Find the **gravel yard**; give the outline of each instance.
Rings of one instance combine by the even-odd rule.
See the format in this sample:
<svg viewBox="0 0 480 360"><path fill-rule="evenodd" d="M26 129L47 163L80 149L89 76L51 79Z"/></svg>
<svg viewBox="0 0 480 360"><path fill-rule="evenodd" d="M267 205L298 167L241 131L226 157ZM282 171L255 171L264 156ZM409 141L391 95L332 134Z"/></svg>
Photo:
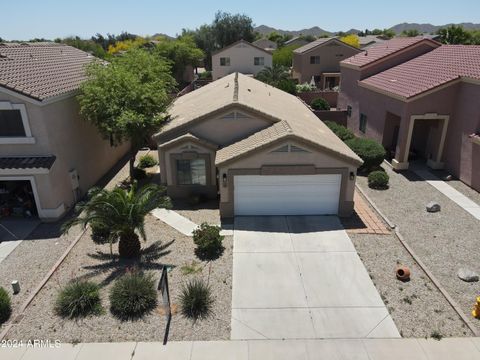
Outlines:
<svg viewBox="0 0 480 360"><path fill-rule="evenodd" d="M430 337L435 334L458 337L473 335L440 292L416 263L394 235L353 234L349 234L360 257L361 258L391 315L402 337ZM407 266L412 270L412 279L408 282L401 282L395 278L395 269L398 263Z"/></svg>
<svg viewBox="0 0 480 360"><path fill-rule="evenodd" d="M108 290L112 286L113 280L125 271L126 264L110 260L109 245L95 245L87 232L73 249L64 262L27 309L24 318L10 330L7 336L10 339L57 339L64 342L163 341L165 325L165 317L156 311L137 321L120 321L113 317L108 310ZM147 247L159 241L165 248L149 253L153 259L142 261L139 267L154 273L155 278L159 280L162 263L175 266L169 274L169 281L172 303L176 305L181 285L188 279L196 276L208 279L215 301L212 316L206 320L200 320L194 325L180 314L173 314L169 340L211 340L230 339L232 256L232 237L225 237L224 243L225 251L220 258L209 263L202 262L195 257L193 239L183 235L149 214L146 221L146 228L148 241L143 247ZM54 314L53 309L55 298L60 288L72 279L77 277L86 278L102 284L102 302L106 310L105 314L76 321L62 319ZM200 270L197 274L183 275L181 266L190 265L195 261Z"/></svg>
<svg viewBox="0 0 480 360"><path fill-rule="evenodd" d="M207 202L196 205L192 205L185 201L179 200L175 200L173 204L173 209L183 216L187 218L193 222L199 225L203 222L213 225L220 225L221 223L220 215L218 207L218 200L214 199Z"/></svg>
<svg viewBox="0 0 480 360"><path fill-rule="evenodd" d="M407 242L449 293L459 304L466 315L470 315L476 296L480 295L480 282L472 283L465 283L457 277L457 272L462 266L480 273L480 265L478 254L478 244L480 229L480 222L430 185L411 172L396 173L386 166L386 170L390 176L390 189L382 191L368 189L366 177L358 177L358 184L383 213L393 222L399 226L399 230ZM439 213L427 213L424 206L431 201L437 201L442 207ZM473 323L480 329L480 321L472 318Z"/></svg>

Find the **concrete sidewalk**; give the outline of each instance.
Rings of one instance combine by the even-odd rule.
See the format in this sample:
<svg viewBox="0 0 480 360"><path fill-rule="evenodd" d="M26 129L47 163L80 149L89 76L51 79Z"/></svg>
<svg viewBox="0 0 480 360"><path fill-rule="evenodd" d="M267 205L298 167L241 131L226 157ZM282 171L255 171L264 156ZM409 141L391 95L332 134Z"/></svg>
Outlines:
<svg viewBox="0 0 480 360"><path fill-rule="evenodd" d="M336 360L449 360L480 360L480 338L445 338L440 341L432 339L377 339L347 340L342 339L328 340L266 340L191 342L171 342L164 346L159 342L145 343L140 342L110 343L83 343L75 345L67 344L60 344L58 348L34 348L25 346L14 348L0 347L0 359L5 360L87 360L95 359L110 360L146 360L151 359L174 360L281 360L311 360L315 359Z"/></svg>

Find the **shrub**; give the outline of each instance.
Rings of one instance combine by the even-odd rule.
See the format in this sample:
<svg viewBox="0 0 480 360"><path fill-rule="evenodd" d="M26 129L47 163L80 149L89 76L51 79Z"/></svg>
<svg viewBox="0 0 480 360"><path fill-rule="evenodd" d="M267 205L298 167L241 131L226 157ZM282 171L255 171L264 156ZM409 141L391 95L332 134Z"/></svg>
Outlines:
<svg viewBox="0 0 480 360"><path fill-rule="evenodd" d="M311 83L304 83L302 84L297 84L296 87L296 92L299 93L312 91L316 89L316 87L315 86L310 84Z"/></svg>
<svg viewBox="0 0 480 360"><path fill-rule="evenodd" d="M200 279L192 279L182 288L179 300L180 300L181 313L186 317L194 320L207 318L211 314L213 302L210 286Z"/></svg>
<svg viewBox="0 0 480 360"><path fill-rule="evenodd" d="M145 169L135 168L133 172L133 178L136 180L141 180L146 178L147 176Z"/></svg>
<svg viewBox="0 0 480 360"><path fill-rule="evenodd" d="M297 94L296 85L294 81L290 79L285 79L287 80L282 80L277 84L277 88L286 92L293 95Z"/></svg>
<svg viewBox="0 0 480 360"><path fill-rule="evenodd" d="M220 235L221 228L217 226L210 225L206 223L202 223L198 228L193 231L193 240L197 247L196 252L199 257L204 259L211 260L216 258L222 254L223 248L222 243L224 236Z"/></svg>
<svg viewBox="0 0 480 360"><path fill-rule="evenodd" d="M368 176L368 185L370 188L377 189L384 189L388 188L389 179L389 175L386 172L379 170L371 172Z"/></svg>
<svg viewBox="0 0 480 360"><path fill-rule="evenodd" d="M119 278L114 284L110 292L110 309L113 315L123 320L136 319L152 311L157 306L157 294L155 287L153 276L151 274L147 274L137 271L131 271Z"/></svg>
<svg viewBox="0 0 480 360"><path fill-rule="evenodd" d="M210 71L205 71L203 72L198 74L199 78L200 79L204 80L208 79L212 79L212 72Z"/></svg>
<svg viewBox="0 0 480 360"><path fill-rule="evenodd" d="M346 143L365 163L358 169L368 171L372 169L377 168L382 163L386 156L386 152L383 146L374 140L362 138L352 138L354 139L347 140Z"/></svg>
<svg viewBox="0 0 480 360"><path fill-rule="evenodd" d="M344 126L341 125L332 121L327 121L323 122L343 141L346 141L354 138L355 137L353 132L349 129Z"/></svg>
<svg viewBox="0 0 480 360"><path fill-rule="evenodd" d="M92 240L97 244L103 244L108 243L110 239L109 238L111 234L111 232L109 228L103 225L94 223L91 225L92 235Z"/></svg>
<svg viewBox="0 0 480 360"><path fill-rule="evenodd" d="M6 290L2 287L0 287L0 325L7 321L10 317L12 312L11 302L10 297Z"/></svg>
<svg viewBox="0 0 480 360"><path fill-rule="evenodd" d="M158 164L157 160L152 156L147 154L148 155L144 155L139 158L138 168L143 169L148 168L154 166Z"/></svg>
<svg viewBox="0 0 480 360"><path fill-rule="evenodd" d="M320 97L318 98L316 98L311 101L310 106L315 110L330 110L330 106L328 102L324 99Z"/></svg>
<svg viewBox="0 0 480 360"><path fill-rule="evenodd" d="M100 287L98 284L92 282L75 280L64 287L58 294L55 305L55 312L60 316L64 318L75 318L98 314L102 312L101 302L99 293Z"/></svg>

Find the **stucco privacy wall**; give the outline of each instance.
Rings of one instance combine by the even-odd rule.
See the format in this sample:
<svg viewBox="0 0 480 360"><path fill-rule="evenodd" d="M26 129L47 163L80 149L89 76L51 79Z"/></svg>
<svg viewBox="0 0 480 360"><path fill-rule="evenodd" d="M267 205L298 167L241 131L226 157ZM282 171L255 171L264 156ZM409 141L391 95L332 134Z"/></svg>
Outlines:
<svg viewBox="0 0 480 360"><path fill-rule="evenodd" d="M349 215L353 208L353 196L355 180L350 180L349 176L350 172L356 173L356 166L349 163L334 155L319 151L318 148L314 148L300 141L290 141L277 142L277 143L239 159L219 167L219 178L223 179L223 174L227 174L228 182L226 188L220 180L220 209L222 217L232 217L234 206L231 196L233 193L233 178L232 173L237 171L254 170L260 171L264 166L269 166L288 167L288 175L306 174L311 171L312 167L318 169L319 173L342 173L342 187L344 190L341 194L342 198L340 199L339 210L340 215ZM273 153L271 152L287 144L292 144L310 152L283 152ZM245 174L250 173L246 171Z"/></svg>
<svg viewBox="0 0 480 360"><path fill-rule="evenodd" d="M56 160L48 175L34 175L41 208L48 210L56 209L64 203L66 211L74 205L76 197L73 191L68 171L74 169L78 170L80 189L78 196L85 194L128 150L128 143L118 147L111 147L109 142L102 139L95 127L82 119L79 114L79 107L76 99L72 97L44 105L38 105L0 92L0 101L9 101L13 103L25 105L32 135L35 139L35 144L28 144L0 145L0 156L27 156L56 155Z"/></svg>
<svg viewBox="0 0 480 360"><path fill-rule="evenodd" d="M212 55L212 76L213 80L223 77L234 72L239 72L243 74L251 74L255 75L265 67L272 67L272 55L245 42L239 42L238 44L224 49ZM230 66L220 66L220 57L230 57ZM254 57L264 57L264 65L254 65Z"/></svg>

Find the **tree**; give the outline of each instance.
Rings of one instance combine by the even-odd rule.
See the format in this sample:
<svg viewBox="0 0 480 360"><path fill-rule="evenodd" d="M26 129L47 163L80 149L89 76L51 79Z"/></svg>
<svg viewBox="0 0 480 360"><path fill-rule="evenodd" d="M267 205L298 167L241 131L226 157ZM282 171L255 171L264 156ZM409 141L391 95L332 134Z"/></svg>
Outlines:
<svg viewBox="0 0 480 360"><path fill-rule="evenodd" d="M175 81L170 74L170 65L166 60L140 49L133 49L118 57L114 57L111 63L95 62L87 67L88 78L81 86L78 98L80 105L80 112L86 119L97 127L103 138L110 140L113 146L130 141L130 177L134 179L134 162L139 149L143 146L153 133L159 129L164 119L164 112L171 101L171 93L175 87Z"/></svg>
<svg viewBox="0 0 480 360"><path fill-rule="evenodd" d="M444 28L439 29L437 33L440 37L440 41L444 44L469 44L471 40L471 33L467 31L461 26L451 25L450 27Z"/></svg>
<svg viewBox="0 0 480 360"><path fill-rule="evenodd" d="M77 36L71 36L63 39L59 38L55 39L54 42L65 44L76 48L89 53L99 58L103 59L106 57L106 53L102 46L98 44L91 40L84 40Z"/></svg>
<svg viewBox="0 0 480 360"><path fill-rule="evenodd" d="M293 52L297 47L298 49L299 45L289 45L287 46L279 47L273 52L272 59L273 64L280 65L288 67L291 67L293 62Z"/></svg>
<svg viewBox="0 0 480 360"><path fill-rule="evenodd" d="M140 237L146 241L146 236L144 222L146 215L155 208L162 207L170 207L171 203L169 198L165 196L165 189L157 185L151 184L144 187L138 190L135 183L129 191L118 187L111 191L103 189L95 188L89 191L89 199L87 202L78 204L75 211L80 215L66 222L63 226L63 230L66 232L72 227L76 225L81 225L85 227L92 224L110 229L110 237L109 239L111 246L118 238L119 242L118 249L120 257L125 258L133 258L139 256L141 247L140 241Z"/></svg>
<svg viewBox="0 0 480 360"><path fill-rule="evenodd" d="M360 48L360 46L359 37L355 34L351 34L340 38L340 42L341 41L351 46L358 48Z"/></svg>
<svg viewBox="0 0 480 360"><path fill-rule="evenodd" d="M136 48L140 48L146 44L148 40L145 39L141 37L137 37L134 39L129 39L116 41L115 43L109 45L108 48L108 54L112 55L116 55L124 52L130 49Z"/></svg>
<svg viewBox="0 0 480 360"><path fill-rule="evenodd" d="M403 30L401 34L402 36L407 37L415 37L420 35L419 31L416 29L410 29L408 30Z"/></svg>
<svg viewBox="0 0 480 360"><path fill-rule="evenodd" d="M266 67L259 72L256 77L259 80L273 86L277 87L279 83L285 80L289 80L289 74L288 69L284 66L277 64L273 64L272 67Z"/></svg>

